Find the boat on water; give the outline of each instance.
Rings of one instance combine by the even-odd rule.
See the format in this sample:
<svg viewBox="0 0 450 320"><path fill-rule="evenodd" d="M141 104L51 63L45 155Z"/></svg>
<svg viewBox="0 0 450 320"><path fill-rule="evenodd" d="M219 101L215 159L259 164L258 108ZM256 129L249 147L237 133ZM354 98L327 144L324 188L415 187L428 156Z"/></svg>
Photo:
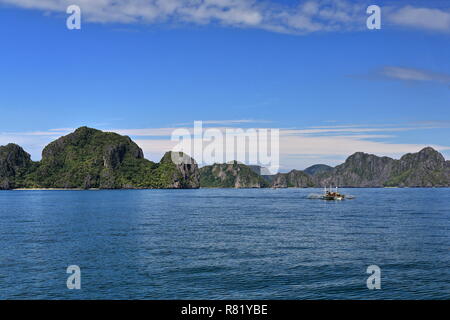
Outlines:
<svg viewBox="0 0 450 320"><path fill-rule="evenodd" d="M310 199L319 199L329 201L340 201L350 199L354 199L356 198L352 195L347 195L340 193L337 187L334 188L330 187L329 189L325 187L323 193L321 194L317 193L309 194L307 198Z"/></svg>
<svg viewBox="0 0 450 320"><path fill-rule="evenodd" d="M324 193L321 198L323 200L336 201L340 201L345 199L345 195L338 192L338 187L335 188L335 191L332 191L332 188L328 189L325 186L324 191Z"/></svg>

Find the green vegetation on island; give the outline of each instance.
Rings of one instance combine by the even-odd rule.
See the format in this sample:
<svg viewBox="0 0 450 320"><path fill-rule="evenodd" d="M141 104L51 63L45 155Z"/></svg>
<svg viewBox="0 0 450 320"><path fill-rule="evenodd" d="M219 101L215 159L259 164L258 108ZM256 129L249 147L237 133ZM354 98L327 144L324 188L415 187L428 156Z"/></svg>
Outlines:
<svg viewBox="0 0 450 320"><path fill-rule="evenodd" d="M171 161L171 152L166 153L160 163L155 163L144 158L142 150L129 137L85 127L81 127L74 132L58 139L45 147L42 153L42 160L38 162L32 162L29 155L20 147L16 145L9 145L0 149L0 189L25 188L70 188L89 189L93 188L108 189L137 188L199 188L198 168L196 162L177 165Z"/></svg>
<svg viewBox="0 0 450 320"><path fill-rule="evenodd" d="M410 153L405 155L398 160L387 157L380 157L360 152L356 153L351 156L342 164L335 167L331 172L320 173L313 177L316 186L321 187L333 185L337 185L343 187L450 187L450 168L449 164L439 152L430 147L427 147L416 153Z"/></svg>
<svg viewBox="0 0 450 320"><path fill-rule="evenodd" d="M323 173L329 172L333 170L333 167L323 164L316 164L305 169L303 172L311 176L318 174Z"/></svg>
<svg viewBox="0 0 450 320"><path fill-rule="evenodd" d="M313 179L309 175L302 171L298 170L293 170L288 173L278 173L272 180L271 186L275 188L303 188L314 187Z"/></svg>
<svg viewBox="0 0 450 320"><path fill-rule="evenodd" d="M200 168L200 183L201 187L212 188L261 188L268 187L269 183L261 176L255 172L249 166L239 163L235 160L230 163L224 164L216 164Z"/></svg>

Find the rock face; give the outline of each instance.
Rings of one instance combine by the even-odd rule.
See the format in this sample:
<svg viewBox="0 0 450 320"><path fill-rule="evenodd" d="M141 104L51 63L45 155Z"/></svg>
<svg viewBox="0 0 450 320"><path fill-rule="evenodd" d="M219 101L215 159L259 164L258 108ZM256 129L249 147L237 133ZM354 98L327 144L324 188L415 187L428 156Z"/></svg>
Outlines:
<svg viewBox="0 0 450 320"><path fill-rule="evenodd" d="M316 175L313 179L316 186L320 187L334 185L345 187L439 187L450 186L450 178L448 164L440 153L430 147L426 147L418 153L406 154L399 161L388 157L380 157L363 153L355 153L346 160L344 164L339 165L329 172Z"/></svg>
<svg viewBox="0 0 450 320"><path fill-rule="evenodd" d="M329 172L333 170L333 167L323 164L318 164L309 167L302 171L305 173L311 176L318 174Z"/></svg>
<svg viewBox="0 0 450 320"><path fill-rule="evenodd" d="M5 146L0 146L0 190L6 190L18 187L21 187L24 183L25 176L30 169L33 165L29 154L24 151L21 147L15 144L9 144Z"/></svg>
<svg viewBox="0 0 450 320"><path fill-rule="evenodd" d="M94 188L109 189L132 188L199 188L199 176L197 163L176 165L171 160L171 155L163 157L162 163L155 163L145 159L142 151L129 137L85 127L81 127L74 132L58 139L44 148L41 161L33 166L28 154L24 153L22 162L7 162L20 164L24 169L23 178L15 174L16 179L21 178L21 187L54 188L78 188L85 189ZM0 163L0 170L11 173L12 166ZM13 186L4 179L3 186L17 187L17 183Z"/></svg>
<svg viewBox="0 0 450 320"><path fill-rule="evenodd" d="M287 188L291 187L298 188L302 188L313 187L314 185L312 178L307 174L301 171L297 170L293 170L288 173L278 173L274 178L272 182L272 187L277 188Z"/></svg>
<svg viewBox="0 0 450 320"><path fill-rule="evenodd" d="M447 177L449 177L450 179L450 161L446 161L446 173Z"/></svg>
<svg viewBox="0 0 450 320"><path fill-rule="evenodd" d="M231 163L223 164L216 164L200 168L200 183L201 187L214 188L260 188L267 187L268 183L259 175L246 165L238 163L236 160Z"/></svg>
<svg viewBox="0 0 450 320"><path fill-rule="evenodd" d="M404 155L399 161L397 161L392 175L386 183L387 186L412 187L437 187L450 186L450 177L448 173L448 169L447 162L441 154L432 148L428 147L417 153L412 153Z"/></svg>
<svg viewBox="0 0 450 320"><path fill-rule="evenodd" d="M380 157L360 152L358 152L349 157L343 164L337 166L331 171L319 174L314 177L315 185L322 187L330 185L344 187L383 187L392 174L396 160L386 157Z"/></svg>
<svg viewBox="0 0 450 320"><path fill-rule="evenodd" d="M160 175L165 176L160 180L167 181L171 181L168 187L177 189L181 188L186 189L195 189L200 187L200 173L197 164L194 159L180 152L167 152L161 160L157 171ZM177 157L175 162L171 159L174 157Z"/></svg>

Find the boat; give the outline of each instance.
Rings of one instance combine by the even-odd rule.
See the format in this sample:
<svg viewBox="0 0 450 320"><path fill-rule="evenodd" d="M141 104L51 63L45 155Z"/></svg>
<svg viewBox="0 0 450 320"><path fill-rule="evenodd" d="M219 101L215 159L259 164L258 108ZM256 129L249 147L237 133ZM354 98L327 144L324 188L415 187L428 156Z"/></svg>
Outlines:
<svg viewBox="0 0 450 320"><path fill-rule="evenodd" d="M332 188L328 189L325 186L324 191L324 193L321 198L322 200L335 201L340 201L345 199L345 195L338 192L338 187L335 188L335 191L332 191Z"/></svg>

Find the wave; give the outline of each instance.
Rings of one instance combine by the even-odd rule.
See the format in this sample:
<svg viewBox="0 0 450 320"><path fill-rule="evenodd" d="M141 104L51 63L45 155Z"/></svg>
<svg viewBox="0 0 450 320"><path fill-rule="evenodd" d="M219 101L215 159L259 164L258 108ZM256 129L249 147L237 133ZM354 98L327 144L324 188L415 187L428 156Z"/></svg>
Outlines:
<svg viewBox="0 0 450 320"><path fill-rule="evenodd" d="M322 199L323 195L324 194L320 194L312 193L307 196L308 199ZM352 195L345 195L345 199L355 199L356 197Z"/></svg>
<svg viewBox="0 0 450 320"><path fill-rule="evenodd" d="M309 199L320 199L322 198L322 194L316 194L312 193L314 194L310 194L306 197Z"/></svg>

